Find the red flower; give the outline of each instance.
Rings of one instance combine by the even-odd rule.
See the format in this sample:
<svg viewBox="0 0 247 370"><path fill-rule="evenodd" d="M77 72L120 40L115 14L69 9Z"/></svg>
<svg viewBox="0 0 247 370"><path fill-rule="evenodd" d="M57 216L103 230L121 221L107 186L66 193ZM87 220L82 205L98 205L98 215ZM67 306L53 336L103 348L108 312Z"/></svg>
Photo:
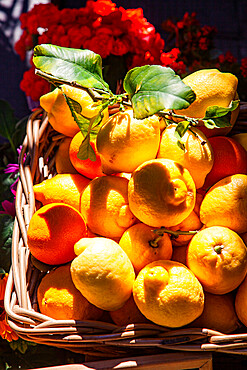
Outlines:
<svg viewBox="0 0 247 370"><path fill-rule="evenodd" d="M232 54L230 51L228 51L224 54L226 55L222 54L218 57L220 63L223 64L224 62L232 64L237 62L237 60Z"/></svg>
<svg viewBox="0 0 247 370"><path fill-rule="evenodd" d="M180 50L177 48L173 48L170 52L166 53L162 53L161 56L161 61L162 65L166 66L167 65L168 65L175 61L180 53Z"/></svg>
<svg viewBox="0 0 247 370"><path fill-rule="evenodd" d="M98 35L93 37L93 38L86 40L84 44L84 48L88 49L98 54L100 54L102 58L105 58L111 54L112 52L114 40L112 36L110 35L101 34L99 33Z"/></svg>
<svg viewBox="0 0 247 370"><path fill-rule="evenodd" d="M48 35L48 33L46 33L42 34L42 35L38 37L38 43L41 44L47 44L51 43L51 39Z"/></svg>
<svg viewBox="0 0 247 370"><path fill-rule="evenodd" d="M38 34L38 30L37 30L40 25L39 24L37 16L35 14L28 17L27 22L27 28L30 33L34 35L37 34Z"/></svg>
<svg viewBox="0 0 247 370"><path fill-rule="evenodd" d="M35 74L35 69L33 65L28 71L24 72L23 78L20 84L20 88L24 91L26 95L30 97L34 101L38 101L41 95L48 93L50 90L50 85L47 81L40 77Z"/></svg>
<svg viewBox="0 0 247 370"><path fill-rule="evenodd" d="M115 10L116 6L117 5L110 0L99 0L95 2L96 1L89 0L87 3L86 7L88 7L93 12L97 14L102 16L106 16L108 15Z"/></svg>
<svg viewBox="0 0 247 370"><path fill-rule="evenodd" d="M246 78L247 78L247 58L242 58L241 60L241 64L240 69L243 77Z"/></svg>
<svg viewBox="0 0 247 370"><path fill-rule="evenodd" d="M78 49L83 48L84 42L91 37L91 32L89 27L85 26L80 27L76 26L69 28L67 35L68 35L70 44L70 47L76 48Z"/></svg>
<svg viewBox="0 0 247 370"><path fill-rule="evenodd" d="M39 4L34 6L33 10L36 14L38 20L38 24L40 28L41 27L45 29L52 25L53 24L57 24L60 20L60 12L57 7L53 4L49 3L50 4Z"/></svg>
<svg viewBox="0 0 247 370"><path fill-rule="evenodd" d="M201 37L199 40L199 48L202 50L207 50L208 48L207 38L205 37Z"/></svg>
<svg viewBox="0 0 247 370"><path fill-rule="evenodd" d="M28 35L27 31L24 31L21 36L19 40L16 42L14 47L16 52L18 53L21 59L22 60L24 61L26 57L26 50L27 52L26 43L26 39Z"/></svg>
<svg viewBox="0 0 247 370"><path fill-rule="evenodd" d="M208 25L204 26L201 29L202 34L205 36L212 35L210 34L215 34L217 31L216 27L206 26Z"/></svg>
<svg viewBox="0 0 247 370"><path fill-rule="evenodd" d="M129 49L128 43L129 45L129 43L127 39L116 39L114 42L112 50L112 54L114 55L118 55L120 56L128 53Z"/></svg>
<svg viewBox="0 0 247 370"><path fill-rule="evenodd" d="M22 28L24 29L23 34L16 46L16 50L23 60L25 57L27 48L32 48L35 46L27 42L27 38L33 35L38 36L38 44L45 43L49 43L60 46L67 47L89 49L100 55L103 59L111 55L121 56L124 55L128 56L128 64L126 67L148 64L160 64L160 57L165 44L159 33L155 32L155 27L144 18L142 9L125 9L121 7L117 8L115 3L110 0L88 0L84 8L76 9L67 9L59 10L54 4L40 4L36 5L28 12L21 16ZM24 74L21 84L21 88L29 97L36 98L41 91L46 90L48 83L34 75L34 70L31 69Z"/></svg>
<svg viewBox="0 0 247 370"><path fill-rule="evenodd" d="M60 15L59 20L60 18L60 23L64 25L69 24L71 25L72 24L76 22L77 14L78 13L76 9L65 9L67 8L60 10Z"/></svg>

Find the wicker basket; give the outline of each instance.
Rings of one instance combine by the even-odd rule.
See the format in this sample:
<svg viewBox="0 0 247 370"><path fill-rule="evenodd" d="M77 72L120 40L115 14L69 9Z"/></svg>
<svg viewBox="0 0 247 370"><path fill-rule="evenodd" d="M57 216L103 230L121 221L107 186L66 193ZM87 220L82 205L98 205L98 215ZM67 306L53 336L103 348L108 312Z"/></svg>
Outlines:
<svg viewBox="0 0 247 370"><path fill-rule="evenodd" d="M64 320L56 320L39 313L37 304L36 295L37 286L45 273L40 271L32 264L27 244L27 228L30 220L35 210L35 200L32 185L56 174L54 163L55 152L64 136L58 133L51 128L46 115L42 110L37 110L29 117L26 135L23 144L19 166L20 174L16 195L16 217L14 223L12 242L12 263L6 288L5 299L5 307L10 327L23 339L38 343L63 348L75 352L97 356L110 357L119 357L142 354L144 349L146 354L161 353L168 350L185 351L217 351L238 354L247 354L247 335L244 327L241 333L231 335L227 335L203 328L185 328L173 330L153 324L130 324L123 328L109 322ZM231 134L247 131L247 103L241 103L239 118Z"/></svg>

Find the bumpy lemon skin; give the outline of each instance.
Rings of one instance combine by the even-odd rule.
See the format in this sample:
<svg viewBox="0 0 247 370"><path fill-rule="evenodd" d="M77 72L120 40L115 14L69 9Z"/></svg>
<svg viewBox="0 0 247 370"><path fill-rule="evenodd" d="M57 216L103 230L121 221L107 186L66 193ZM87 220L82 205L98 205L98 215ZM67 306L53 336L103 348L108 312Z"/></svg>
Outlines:
<svg viewBox="0 0 247 370"><path fill-rule="evenodd" d="M145 317L157 324L172 328L184 326L188 324L200 316L203 311L204 305L204 295L202 286L194 275L187 267L180 263L173 261L160 260L152 263L143 268L138 275L133 286L133 295L136 305Z"/></svg>
<svg viewBox="0 0 247 370"><path fill-rule="evenodd" d="M195 183L197 190L203 186L205 179L207 175L211 170L213 166L214 160L214 154L210 143L206 136L197 128L193 128L192 130L188 130L184 135L182 139L185 146L185 150L179 147L177 143L177 138L175 133L177 125L171 124L162 132L159 150L156 158L165 158L173 160L179 163L188 169Z"/></svg>
<svg viewBox="0 0 247 370"><path fill-rule="evenodd" d="M97 136L96 145L98 151L100 155L103 174L110 174L123 172L130 173L134 171L139 165L145 161L156 157L160 141L160 122L158 116L154 115L143 119L135 119L133 116L133 110L131 109L118 113L109 118L105 124L101 126Z"/></svg>
<svg viewBox="0 0 247 370"><path fill-rule="evenodd" d="M129 207L133 214L142 222L150 226L157 227L163 226L168 227L175 226L184 220L192 211L195 204L196 194L196 190L194 181L188 170L178 163L168 159L159 158L145 162L134 171L128 185L128 189Z"/></svg>

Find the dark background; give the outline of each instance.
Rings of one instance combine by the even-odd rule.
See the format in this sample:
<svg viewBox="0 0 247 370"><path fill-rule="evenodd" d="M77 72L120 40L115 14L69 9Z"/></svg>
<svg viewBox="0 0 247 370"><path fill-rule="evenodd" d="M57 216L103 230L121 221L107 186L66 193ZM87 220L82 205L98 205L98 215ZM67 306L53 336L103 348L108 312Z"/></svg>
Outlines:
<svg viewBox="0 0 247 370"><path fill-rule="evenodd" d="M182 0L178 1L170 0L115 0L117 7L121 6L125 8L136 8L141 7L147 20L154 25L157 30L166 41L166 35L162 30L161 25L164 20L171 17L177 20L181 20L185 12L196 12L198 21L203 25L215 26L218 32L215 38L215 47L224 53L229 50L240 62L241 58L247 57L247 0L204 0L203 2L196 0ZM21 118L29 113L29 110L24 93L19 88L19 84L22 78L23 73L28 67L19 57L14 51L13 46L19 31L19 14L26 11L33 6L33 1L23 0L0 0L0 98L8 101L14 109L17 118ZM86 4L86 0L53 0L61 8L67 7L74 8L82 7Z"/></svg>

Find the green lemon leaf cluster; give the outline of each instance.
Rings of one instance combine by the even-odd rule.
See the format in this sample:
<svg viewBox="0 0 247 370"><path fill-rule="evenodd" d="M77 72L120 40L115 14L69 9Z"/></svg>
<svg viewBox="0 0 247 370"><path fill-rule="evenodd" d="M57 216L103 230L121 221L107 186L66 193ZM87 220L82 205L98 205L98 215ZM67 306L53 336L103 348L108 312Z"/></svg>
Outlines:
<svg viewBox="0 0 247 370"><path fill-rule="evenodd" d="M136 67L127 72L123 82L124 93L116 95L111 91L108 84L104 81L102 73L102 60L100 56L89 50L85 50L61 47L48 44L42 44L34 47L34 52L33 61L36 68L36 73L45 78L54 85L58 86L64 83L74 86L88 89L97 102L101 100L99 113L90 119L83 117L79 103L64 95L73 117L78 125L83 135L84 139L81 145L78 155L79 159L85 159L96 160L96 155L90 143L90 139L96 136L98 132L102 118L102 112L106 108L117 103L122 107L127 104L133 108L135 118L142 119L155 114L159 114L166 118L168 124L173 121L174 117L183 118L177 124L176 134L179 147L184 150L183 136L188 129L202 121L207 128L222 127L230 126L230 112L236 109L239 103L238 100L232 102L229 107L225 108L217 106L208 107L205 116L202 120L197 119L175 114L174 110L180 110L188 108L195 99L196 95L190 86L186 85L176 73L170 68L157 65L147 65L140 67Z"/></svg>

